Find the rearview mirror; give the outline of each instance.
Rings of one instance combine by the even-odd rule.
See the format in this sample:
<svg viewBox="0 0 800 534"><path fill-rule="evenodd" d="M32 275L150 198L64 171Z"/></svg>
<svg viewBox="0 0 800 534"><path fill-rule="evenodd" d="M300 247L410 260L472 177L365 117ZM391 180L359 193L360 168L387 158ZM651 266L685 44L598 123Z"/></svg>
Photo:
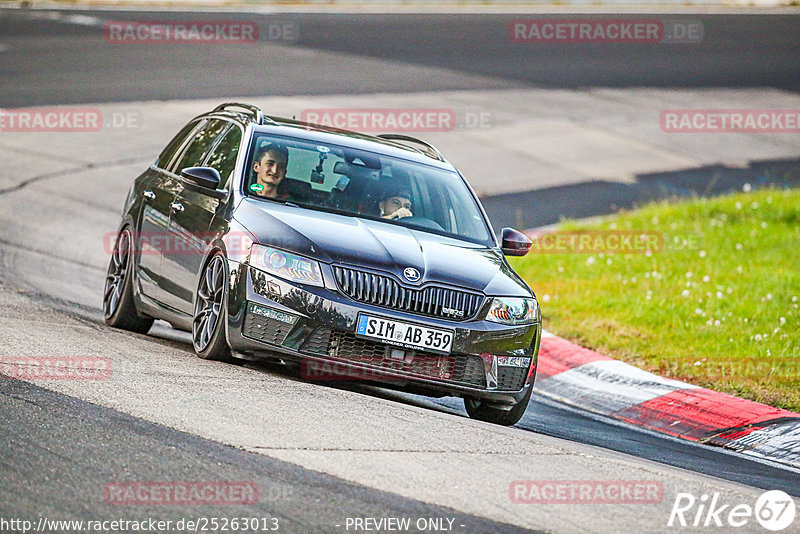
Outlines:
<svg viewBox="0 0 800 534"><path fill-rule="evenodd" d="M508 256L523 256L527 254L531 248L532 242L526 235L512 228L507 227L502 229L502 241L501 248L503 253Z"/></svg>

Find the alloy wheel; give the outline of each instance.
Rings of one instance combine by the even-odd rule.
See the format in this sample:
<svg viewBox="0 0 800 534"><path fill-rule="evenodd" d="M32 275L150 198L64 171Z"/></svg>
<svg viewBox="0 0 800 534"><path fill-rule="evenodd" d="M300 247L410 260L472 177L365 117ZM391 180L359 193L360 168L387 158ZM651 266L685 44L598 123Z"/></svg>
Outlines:
<svg viewBox="0 0 800 534"><path fill-rule="evenodd" d="M104 304L104 314L106 319L110 318L116 311L120 302L128 273L129 257L131 246L131 235L129 230L125 229L119 235L113 252L106 279L103 304Z"/></svg>
<svg viewBox="0 0 800 534"><path fill-rule="evenodd" d="M211 341L217 324L220 318L222 310L225 286L225 268L222 256L217 255L207 265L201 279L196 298L193 325L193 340L195 347L198 352L205 350Z"/></svg>

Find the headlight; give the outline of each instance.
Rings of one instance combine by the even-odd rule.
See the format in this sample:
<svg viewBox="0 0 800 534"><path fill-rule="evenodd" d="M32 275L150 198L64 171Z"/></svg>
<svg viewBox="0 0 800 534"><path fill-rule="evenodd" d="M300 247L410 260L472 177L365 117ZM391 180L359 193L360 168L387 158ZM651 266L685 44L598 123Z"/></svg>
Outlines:
<svg viewBox="0 0 800 534"><path fill-rule="evenodd" d="M250 266L269 273L281 278L294 282L322 287L324 285L320 267L318 262L301 256L262 245L255 244L251 246L249 262Z"/></svg>
<svg viewBox="0 0 800 534"><path fill-rule="evenodd" d="M539 314L538 307L538 303L535 298L494 297L490 310L486 316L486 320L503 324L514 325L532 324L537 322Z"/></svg>

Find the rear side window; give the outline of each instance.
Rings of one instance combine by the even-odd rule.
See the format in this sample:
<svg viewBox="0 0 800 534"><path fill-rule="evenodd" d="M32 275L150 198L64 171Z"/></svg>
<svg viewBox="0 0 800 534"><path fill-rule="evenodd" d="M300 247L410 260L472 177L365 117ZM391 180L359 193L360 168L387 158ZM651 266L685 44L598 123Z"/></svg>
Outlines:
<svg viewBox="0 0 800 534"><path fill-rule="evenodd" d="M229 180L234 169L242 137L242 132L240 128L232 126L217 145L207 160L204 165L215 169L219 172L221 179L219 187L224 188Z"/></svg>
<svg viewBox="0 0 800 534"><path fill-rule="evenodd" d="M186 125L169 143L159 156L156 165L160 168L166 169L169 165L176 153L181 147L185 139L192 131L198 125L199 121L193 121Z"/></svg>
<svg viewBox="0 0 800 534"><path fill-rule="evenodd" d="M171 170L174 172L179 173L181 169L201 165L213 147L217 137L230 123L224 120L216 119L208 121L194 136L191 142L186 148L179 161Z"/></svg>

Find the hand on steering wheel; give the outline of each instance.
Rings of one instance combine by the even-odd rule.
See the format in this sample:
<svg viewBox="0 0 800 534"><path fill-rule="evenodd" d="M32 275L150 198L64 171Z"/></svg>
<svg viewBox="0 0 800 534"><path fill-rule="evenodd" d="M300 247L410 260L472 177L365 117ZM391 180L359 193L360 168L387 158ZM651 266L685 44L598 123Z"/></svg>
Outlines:
<svg viewBox="0 0 800 534"><path fill-rule="evenodd" d="M403 207L398 209L386 217L391 220L396 219L408 217L413 217L413 213L408 209Z"/></svg>

